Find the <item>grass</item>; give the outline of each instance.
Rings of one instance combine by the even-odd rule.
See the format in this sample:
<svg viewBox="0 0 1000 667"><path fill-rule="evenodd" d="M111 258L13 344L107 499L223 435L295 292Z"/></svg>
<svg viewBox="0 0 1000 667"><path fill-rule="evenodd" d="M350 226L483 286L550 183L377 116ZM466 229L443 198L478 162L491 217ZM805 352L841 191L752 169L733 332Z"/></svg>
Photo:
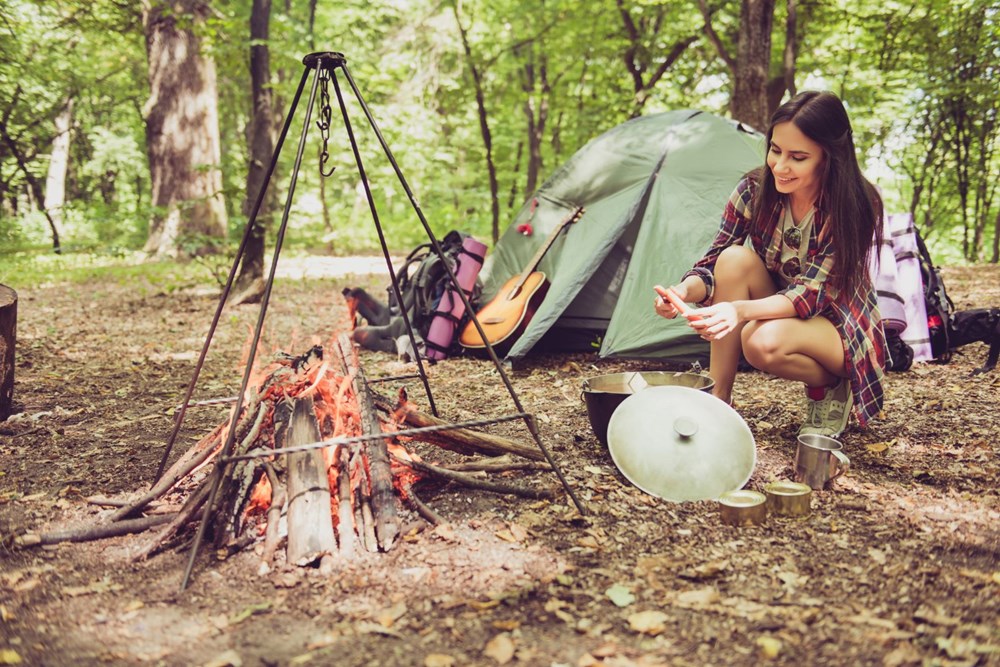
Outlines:
<svg viewBox="0 0 1000 667"><path fill-rule="evenodd" d="M16 290L46 287L62 284L79 284L98 279L122 284L135 283L138 289L144 289L147 285L161 292L172 292L183 288L213 283L212 271L204 264L192 262L153 261L145 260L141 253L133 251L115 252L71 251L60 254L33 252L18 252L0 256L0 282Z"/></svg>

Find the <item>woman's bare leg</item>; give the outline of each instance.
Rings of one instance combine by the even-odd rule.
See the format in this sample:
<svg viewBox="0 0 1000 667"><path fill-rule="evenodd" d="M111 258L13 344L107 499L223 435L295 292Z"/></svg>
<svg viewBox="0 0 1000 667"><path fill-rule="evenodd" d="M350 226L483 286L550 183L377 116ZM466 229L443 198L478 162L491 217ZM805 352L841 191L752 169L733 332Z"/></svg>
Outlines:
<svg viewBox="0 0 1000 667"><path fill-rule="evenodd" d="M842 339L833 324L826 317L819 316L806 320L790 318L750 322L741 332L743 351L749 362L756 368L786 379L801 381L811 387L827 386L846 376L845 359Z"/></svg>
<svg viewBox="0 0 1000 667"><path fill-rule="evenodd" d="M774 295L776 288L760 257L751 249L745 246L730 246L721 253L714 268L715 286L712 299L714 303L761 298ZM740 325L721 339L712 340L709 373L714 381L713 394L727 403L731 402L731 396L741 352L741 331L744 325Z"/></svg>

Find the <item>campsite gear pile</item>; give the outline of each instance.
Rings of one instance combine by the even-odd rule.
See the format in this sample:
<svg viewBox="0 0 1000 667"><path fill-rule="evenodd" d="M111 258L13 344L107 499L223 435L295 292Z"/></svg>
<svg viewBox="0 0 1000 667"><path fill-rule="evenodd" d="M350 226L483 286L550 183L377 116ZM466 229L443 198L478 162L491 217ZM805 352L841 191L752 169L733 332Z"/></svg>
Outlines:
<svg viewBox="0 0 1000 667"><path fill-rule="evenodd" d="M626 398L614 412L609 423L607 437L610 454L616 466L632 484L649 494L676 502L716 499L727 492L742 488L750 478L756 462L756 447L750 428L730 405L707 393L686 387L670 386L651 386Z"/></svg>
<svg viewBox="0 0 1000 667"><path fill-rule="evenodd" d="M690 372L645 371L647 372L627 372L602 375L586 379L583 384L582 393L591 427L601 444L607 446L607 430L612 414L627 397L649 386L675 386L686 387L710 393L714 385L714 381L707 373Z"/></svg>
<svg viewBox="0 0 1000 667"><path fill-rule="evenodd" d="M368 349L393 353L405 359L415 359L418 353L433 362L457 353L456 334L470 318L443 262L448 262L462 290L466 293L473 308L477 308L482 287L478 278L487 250L487 246L470 235L452 230L439 241L444 259L435 252L431 243L421 244L412 250L396 273L402 304L396 298L391 286L387 287L388 303L383 303L360 288L344 288L343 294L353 309L368 324L356 328L352 334L353 341ZM413 351L402 314L404 309L420 348Z"/></svg>
<svg viewBox="0 0 1000 667"><path fill-rule="evenodd" d="M956 349L974 342L984 342L988 347L987 358L983 366L973 371L974 375L992 370L1000 357L1000 308L979 308L956 312L939 269L934 263L923 239L913 223L912 217L909 213L886 215L884 242L879 254L879 263L875 280L888 348L887 369L894 371L907 371L914 361L935 361L947 364Z"/></svg>

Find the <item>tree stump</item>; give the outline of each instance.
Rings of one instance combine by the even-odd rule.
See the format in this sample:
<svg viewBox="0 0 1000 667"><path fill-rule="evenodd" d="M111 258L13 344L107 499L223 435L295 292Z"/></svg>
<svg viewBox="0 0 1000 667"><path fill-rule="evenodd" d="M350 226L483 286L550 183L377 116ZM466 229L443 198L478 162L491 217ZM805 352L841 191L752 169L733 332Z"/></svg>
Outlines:
<svg viewBox="0 0 1000 667"><path fill-rule="evenodd" d="M17 295L14 290L4 285L0 285L0 421L6 420L10 416L12 407L16 338Z"/></svg>

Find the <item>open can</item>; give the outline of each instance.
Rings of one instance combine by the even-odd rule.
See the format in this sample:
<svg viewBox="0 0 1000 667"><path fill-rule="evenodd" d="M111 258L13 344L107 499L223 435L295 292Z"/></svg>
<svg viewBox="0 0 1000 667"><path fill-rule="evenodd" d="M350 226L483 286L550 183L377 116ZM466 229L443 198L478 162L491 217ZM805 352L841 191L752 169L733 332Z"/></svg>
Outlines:
<svg viewBox="0 0 1000 667"><path fill-rule="evenodd" d="M718 502L720 517L723 523L736 526L759 525L766 520L767 513L766 496L761 493L750 490L734 490L726 493L719 497Z"/></svg>
<svg viewBox="0 0 1000 667"><path fill-rule="evenodd" d="M780 481L767 484L764 488L768 507L770 513L779 516L805 516L809 514L812 489L809 485L790 481Z"/></svg>

